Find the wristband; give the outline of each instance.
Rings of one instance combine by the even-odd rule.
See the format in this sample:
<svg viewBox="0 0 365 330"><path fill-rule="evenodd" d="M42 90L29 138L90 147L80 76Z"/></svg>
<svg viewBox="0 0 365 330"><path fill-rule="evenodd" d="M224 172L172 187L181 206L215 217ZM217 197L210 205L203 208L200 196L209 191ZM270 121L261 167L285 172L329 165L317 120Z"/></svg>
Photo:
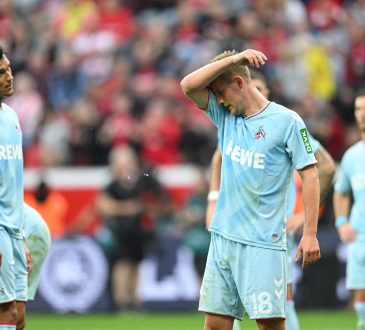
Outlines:
<svg viewBox="0 0 365 330"><path fill-rule="evenodd" d="M210 201L215 201L217 200L219 195L219 191L215 190L211 191L210 191L207 196L207 200Z"/></svg>
<svg viewBox="0 0 365 330"><path fill-rule="evenodd" d="M346 216L340 216L336 218L335 223L335 227L338 228L344 224L348 221L348 217Z"/></svg>

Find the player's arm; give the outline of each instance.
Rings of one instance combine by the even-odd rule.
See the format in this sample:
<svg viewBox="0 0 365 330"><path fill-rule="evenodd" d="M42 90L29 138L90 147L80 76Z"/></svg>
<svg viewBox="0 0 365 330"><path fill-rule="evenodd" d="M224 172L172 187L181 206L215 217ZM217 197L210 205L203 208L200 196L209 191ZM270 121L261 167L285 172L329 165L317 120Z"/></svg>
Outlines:
<svg viewBox="0 0 365 330"><path fill-rule="evenodd" d="M322 205L326 199L331 188L333 179L335 172L336 168L335 163L333 159L323 146L319 145L319 146L315 154L317 161L316 165L318 170L318 174L320 189L320 205ZM304 219L304 211L293 215L291 219L287 223L287 231L295 233L303 227Z"/></svg>
<svg viewBox="0 0 365 330"><path fill-rule="evenodd" d="M336 168L334 160L331 156L323 146L319 145L319 147L315 154L317 161L318 176L319 180L320 190L320 205L322 205L327 197L332 185L332 183Z"/></svg>
<svg viewBox="0 0 365 330"><path fill-rule="evenodd" d="M304 212L304 219L303 234L298 247L296 258L297 262L302 256L302 266L303 268L312 263L316 262L320 257L320 250L317 238L317 230L319 206L319 193L320 189L319 186L318 171L316 165L310 165L298 171L302 181L302 193Z"/></svg>
<svg viewBox="0 0 365 330"><path fill-rule="evenodd" d="M344 243L348 243L352 241L356 238L356 232L348 221L348 216L350 212L351 204L351 197L350 193L341 193L335 190L333 198L334 211L336 220L335 224L339 234L340 238Z"/></svg>
<svg viewBox="0 0 365 330"><path fill-rule="evenodd" d="M102 193L96 200L96 205L99 212L104 216L133 216L140 213L142 210L142 206L137 198L132 198L121 201L113 198L106 193Z"/></svg>
<svg viewBox="0 0 365 330"><path fill-rule="evenodd" d="M194 71L183 78L180 84L184 94L196 104L200 109L206 109L207 107L209 95L208 88L209 84L213 82L217 78L231 66L239 64L246 65L254 65L257 67L264 64L267 59L265 55L261 52L256 50L249 49L239 53L208 64Z"/></svg>
<svg viewBox="0 0 365 330"><path fill-rule="evenodd" d="M217 146L212 158L211 163L210 187L210 189L208 196L206 215L206 228L209 228L215 209L220 187L221 171L222 156L220 148Z"/></svg>

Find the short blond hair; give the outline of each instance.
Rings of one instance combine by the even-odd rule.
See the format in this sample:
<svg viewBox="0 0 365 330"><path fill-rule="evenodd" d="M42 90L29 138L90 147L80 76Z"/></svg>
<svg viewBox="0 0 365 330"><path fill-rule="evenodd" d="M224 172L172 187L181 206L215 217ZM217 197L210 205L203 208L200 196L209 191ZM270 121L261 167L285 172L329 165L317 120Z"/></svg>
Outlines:
<svg viewBox="0 0 365 330"><path fill-rule="evenodd" d="M232 81L233 76L237 76L237 75L243 78L246 82L250 82L251 81L251 77L249 69L246 65L236 64L237 65L233 65L226 71L220 76L216 79L222 79L228 81ZM223 52L214 57L210 62L211 63L216 62L225 58L235 55L239 53L235 50L227 50Z"/></svg>

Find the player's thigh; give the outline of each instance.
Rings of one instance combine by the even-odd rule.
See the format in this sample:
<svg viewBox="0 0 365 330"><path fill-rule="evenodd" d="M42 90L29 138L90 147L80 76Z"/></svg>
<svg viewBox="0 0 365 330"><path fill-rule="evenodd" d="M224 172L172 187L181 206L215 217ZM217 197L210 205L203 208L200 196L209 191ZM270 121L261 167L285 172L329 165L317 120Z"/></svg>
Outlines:
<svg viewBox="0 0 365 330"><path fill-rule="evenodd" d="M204 330L218 329L223 330L232 330L233 322L234 322L234 318L229 316L206 313L205 316L205 321Z"/></svg>
<svg viewBox="0 0 365 330"><path fill-rule="evenodd" d="M251 319L285 318L285 307L287 283L286 255L286 251L274 250L251 246L247 246L247 250L242 257L237 260L242 260L246 259L244 265L237 264L234 270L234 274L239 294L245 310Z"/></svg>
<svg viewBox="0 0 365 330"><path fill-rule="evenodd" d="M354 290L354 302L365 302L365 289L356 289L358 290Z"/></svg>
<svg viewBox="0 0 365 330"><path fill-rule="evenodd" d="M258 326L259 330L285 330L285 320L282 318L275 318L271 319L257 319L256 322Z"/></svg>
<svg viewBox="0 0 365 330"><path fill-rule="evenodd" d="M14 259L15 265L14 263L15 279L15 285L16 301L27 301L27 292L28 288L27 284L28 278L27 263L26 258L24 241L21 239L13 238L13 247Z"/></svg>
<svg viewBox="0 0 365 330"><path fill-rule="evenodd" d="M347 288L355 290L360 290L365 289L365 242L358 242L356 241L348 245L347 275L346 273L346 284Z"/></svg>
<svg viewBox="0 0 365 330"><path fill-rule="evenodd" d="M2 254L2 260L0 270L0 304L4 304L12 301L16 299L15 292L15 264L13 250L13 245L12 238L7 231L2 227L0 227L0 251ZM8 306L8 304L5 305Z"/></svg>
<svg viewBox="0 0 365 330"><path fill-rule="evenodd" d="M17 309L15 300L9 302L3 303L0 304L0 324L4 324L4 325L8 324L12 324L16 323L17 319Z"/></svg>

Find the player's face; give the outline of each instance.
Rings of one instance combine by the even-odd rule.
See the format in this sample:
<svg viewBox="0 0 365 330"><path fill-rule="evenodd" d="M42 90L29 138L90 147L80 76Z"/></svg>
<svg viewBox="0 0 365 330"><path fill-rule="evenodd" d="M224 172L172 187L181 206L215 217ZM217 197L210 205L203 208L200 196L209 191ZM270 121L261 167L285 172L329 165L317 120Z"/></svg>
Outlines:
<svg viewBox="0 0 365 330"><path fill-rule="evenodd" d="M13 77L10 65L10 63L6 56L4 55L2 59L0 59L0 98L7 96L11 96L13 93Z"/></svg>
<svg viewBox="0 0 365 330"><path fill-rule="evenodd" d="M365 133L365 96L360 96L355 99L355 115L356 121L358 125L361 132L361 133Z"/></svg>
<svg viewBox="0 0 365 330"><path fill-rule="evenodd" d="M243 114L244 110L243 106L240 106L241 102L240 103L241 97L241 92L238 83L234 80L230 82L221 79L217 79L211 84L211 88L214 94L216 95L218 103L225 106L229 111L233 115L237 116Z"/></svg>

